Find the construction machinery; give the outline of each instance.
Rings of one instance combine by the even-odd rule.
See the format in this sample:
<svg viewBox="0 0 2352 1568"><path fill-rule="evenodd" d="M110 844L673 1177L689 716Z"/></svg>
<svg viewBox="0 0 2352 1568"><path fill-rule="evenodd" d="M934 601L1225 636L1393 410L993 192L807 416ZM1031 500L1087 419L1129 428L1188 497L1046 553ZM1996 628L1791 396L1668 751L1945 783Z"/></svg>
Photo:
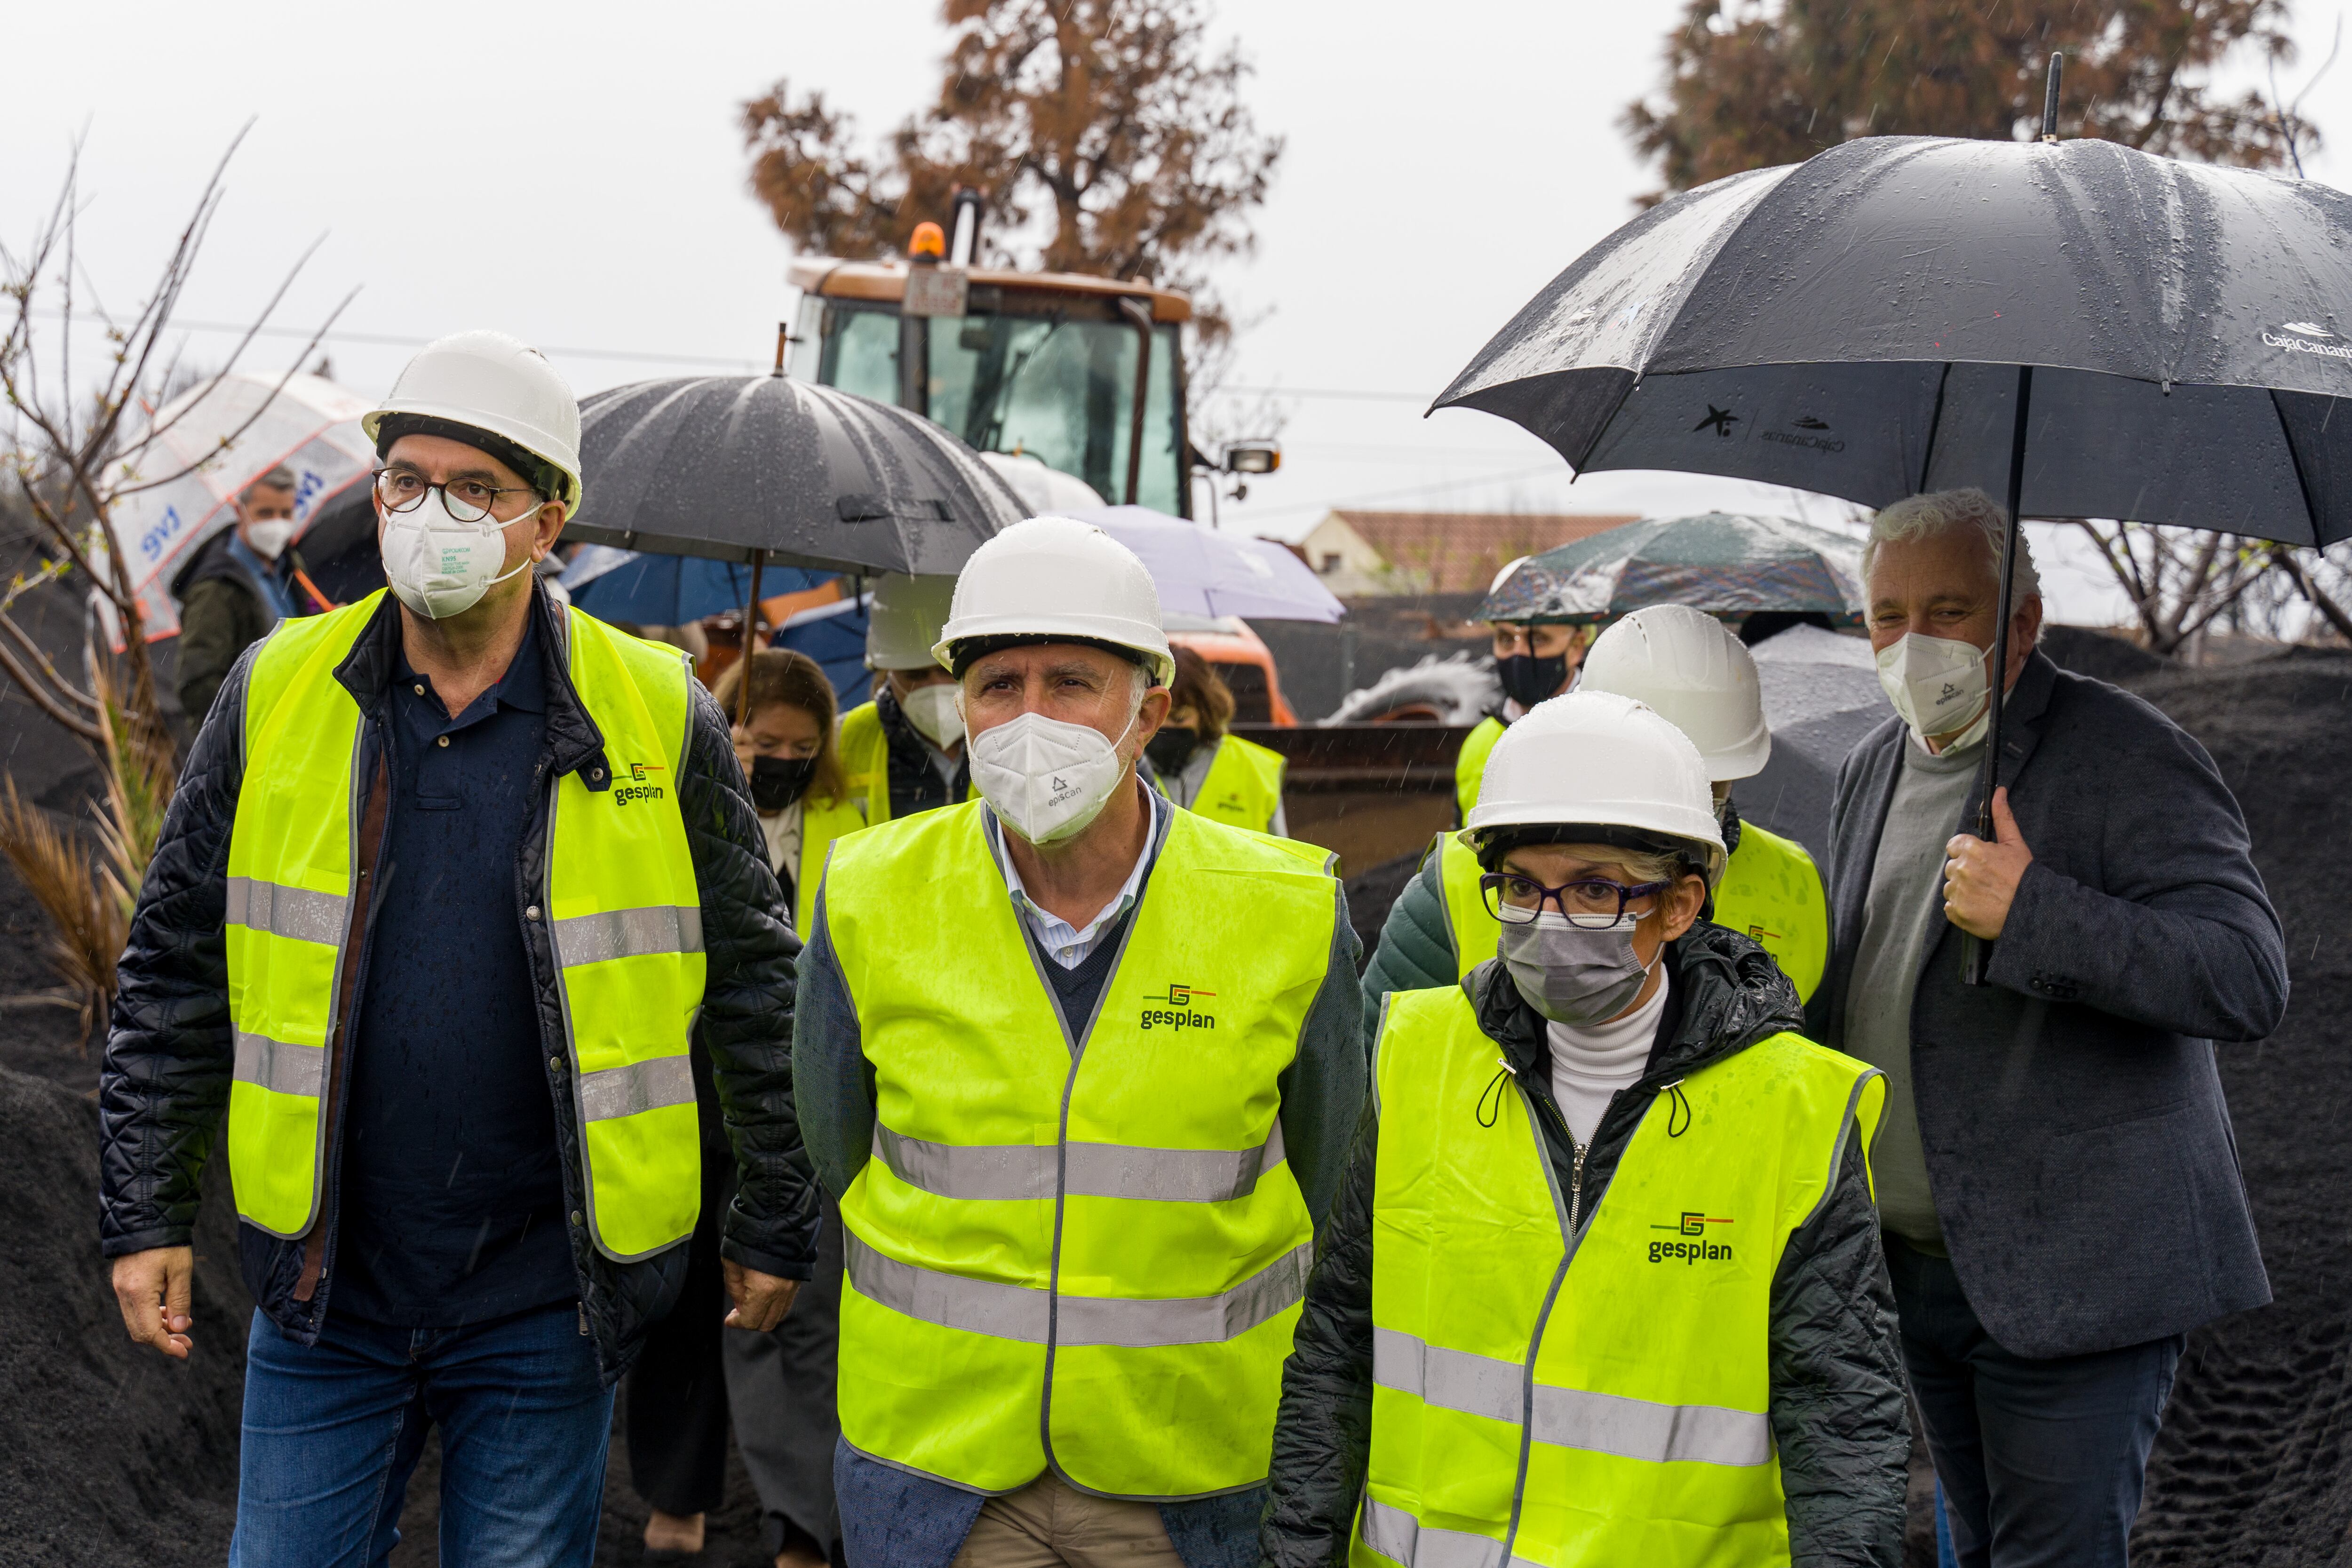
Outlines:
<svg viewBox="0 0 2352 1568"><path fill-rule="evenodd" d="M1263 474L1279 468L1279 447L1271 441L1232 443L1213 461L1194 450L1189 431L1182 332L1193 311L1188 295L1145 280L970 266L978 247L982 208L976 193L960 190L956 196L954 261L938 224L919 225L905 260L795 259L787 277L802 296L791 334L790 374L909 408L954 431L979 451L1039 462L1089 487L1101 502L1135 504L1190 519L1194 471Z"/></svg>

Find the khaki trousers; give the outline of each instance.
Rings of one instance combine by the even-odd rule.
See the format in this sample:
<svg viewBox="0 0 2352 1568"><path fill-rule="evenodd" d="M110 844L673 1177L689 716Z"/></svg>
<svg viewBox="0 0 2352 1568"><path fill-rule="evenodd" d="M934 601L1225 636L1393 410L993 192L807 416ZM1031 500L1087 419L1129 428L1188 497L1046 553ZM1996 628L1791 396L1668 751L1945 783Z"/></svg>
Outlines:
<svg viewBox="0 0 2352 1568"><path fill-rule="evenodd" d="M1169 1538L1157 1504L1103 1498L1078 1491L1050 1471L1020 1490L988 1500L950 1568L1184 1568Z"/></svg>

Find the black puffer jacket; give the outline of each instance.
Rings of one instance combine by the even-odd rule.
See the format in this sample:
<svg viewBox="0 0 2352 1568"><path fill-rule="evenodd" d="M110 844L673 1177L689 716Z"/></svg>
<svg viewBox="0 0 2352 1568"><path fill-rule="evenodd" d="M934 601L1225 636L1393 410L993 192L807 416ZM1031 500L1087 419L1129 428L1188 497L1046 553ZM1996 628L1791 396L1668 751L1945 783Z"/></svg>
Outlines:
<svg viewBox="0 0 2352 1568"><path fill-rule="evenodd" d="M1901 1561L1909 1437L1893 1300L1857 1134L1822 1211L1792 1236L1772 1282L1769 1332L1770 1418L1782 1472L1793 1561L1798 1568L1897 1568ZM1376 1110L1366 1103L1346 1184L1318 1239L1318 1258L1284 1378L1261 1540L1265 1562L1276 1568L1320 1568L1342 1563L1368 1465L1372 1387L1371 1220L1378 1128ZM1612 1099L1588 1150L1581 1180L1589 1216L1601 1202L1616 1163L1651 1103L1665 1085L1802 1021L1792 986L1754 942L1704 923L1668 948L1670 998L1643 1080ZM1501 964L1490 960L1465 981L1484 1029L1550 1115L1538 1118L1563 1193L1574 1156L1550 1094L1550 1058L1542 1019L1520 999Z"/></svg>
<svg viewBox="0 0 2352 1568"><path fill-rule="evenodd" d="M217 1144L234 1069L225 937L226 864L244 768L245 700L255 648L238 660L194 743L143 884L122 960L101 1079L101 1246L107 1257L188 1243L197 1205L199 1173ZM677 788L698 883L708 978L694 1039L698 1087L716 1093L742 1180L724 1226L724 1254L764 1273L805 1279L814 1271L817 1194L799 1135L790 1078L794 939L724 718L707 691L694 688L692 731ZM547 809L559 777L578 771L596 787L610 777L602 734L568 679L563 612L534 591L548 702L539 793L514 872L516 915L534 972L541 1037L551 1056L564 1054L565 1031L546 922L524 919L526 890L544 886ZM640 1262L618 1265L596 1252L583 1226L572 1229L572 1258L604 1379L616 1381L683 1285L688 1250L683 1243ZM296 1339L315 1341L328 1309L336 1235L337 1114L330 1120L326 1197L309 1237L288 1241L240 1226L243 1273L260 1308ZM363 710L361 776L373 776L401 623L389 594L335 675ZM549 1074L568 1207L583 1208L572 1076ZM350 1029L337 1030L329 1087L349 1081ZM365 984L370 954L362 942L352 994Z"/></svg>

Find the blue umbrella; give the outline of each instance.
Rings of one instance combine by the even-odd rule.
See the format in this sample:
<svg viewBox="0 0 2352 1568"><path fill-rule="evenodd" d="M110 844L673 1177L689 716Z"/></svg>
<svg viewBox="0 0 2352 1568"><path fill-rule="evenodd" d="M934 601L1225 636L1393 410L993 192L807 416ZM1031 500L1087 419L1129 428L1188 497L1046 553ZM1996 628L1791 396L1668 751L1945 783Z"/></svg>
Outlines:
<svg viewBox="0 0 2352 1568"><path fill-rule="evenodd" d="M870 691L870 673L864 664L869 595L802 611L789 617L770 638L772 647L799 650L818 663L833 684L842 712L866 700Z"/></svg>
<svg viewBox="0 0 2352 1568"><path fill-rule="evenodd" d="M750 566L698 558L639 552L593 543L583 548L560 578L575 605L604 621L659 626L680 626L745 606L752 584ZM759 588L763 598L811 588L829 580L835 574L777 565L764 571Z"/></svg>

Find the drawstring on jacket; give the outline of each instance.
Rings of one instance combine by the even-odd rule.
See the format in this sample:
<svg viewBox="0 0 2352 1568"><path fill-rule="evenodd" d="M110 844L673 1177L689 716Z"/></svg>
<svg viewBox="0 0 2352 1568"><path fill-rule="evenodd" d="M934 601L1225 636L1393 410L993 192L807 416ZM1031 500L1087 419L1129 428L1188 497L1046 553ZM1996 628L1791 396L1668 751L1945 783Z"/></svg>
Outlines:
<svg viewBox="0 0 2352 1568"><path fill-rule="evenodd" d="M1661 1091L1670 1096L1669 1123L1667 1131L1669 1138L1679 1138L1692 1125L1692 1110L1681 1089L1682 1079L1678 1079L1663 1087Z"/></svg>
<svg viewBox="0 0 2352 1568"><path fill-rule="evenodd" d="M1516 1073L1506 1058L1497 1058L1498 1070L1482 1093L1475 1108L1478 1121L1482 1128L1492 1129L1497 1121L1504 1099L1498 1089L1506 1080L1516 1080ZM1494 1102L1492 1111L1487 1108L1490 1096Z"/></svg>

